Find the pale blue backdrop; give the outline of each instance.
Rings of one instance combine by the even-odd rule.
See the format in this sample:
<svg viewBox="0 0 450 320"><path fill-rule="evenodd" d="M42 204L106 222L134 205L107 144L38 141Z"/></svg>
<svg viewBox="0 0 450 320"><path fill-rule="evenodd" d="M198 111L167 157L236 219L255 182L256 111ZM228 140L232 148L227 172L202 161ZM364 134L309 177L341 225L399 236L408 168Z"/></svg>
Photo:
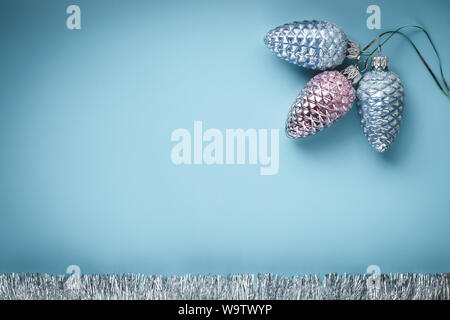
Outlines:
<svg viewBox="0 0 450 320"><path fill-rule="evenodd" d="M264 32L282 23L306 19L325 19L340 25L351 39L365 44L382 31L410 24L424 25L431 34L443 58L444 70L450 73L450 35L449 1L239 1L105 1L21 1L1 0L0 11L0 272L43 272L63 274L67 266L75 263L86 273L209 274L273 272L285 275L312 273L364 273L368 265L377 264L383 272L450 272L450 124L450 102L438 89L409 44L398 36L382 50L390 57L392 70L402 78L405 88L405 112L401 132L392 150L384 155L371 150L360 128L355 108L336 125L305 141L287 140L283 131L285 116L296 95L313 74L276 58L262 45ZM202 120L205 128L280 128L280 172L275 176L260 176L258 166L175 166L170 160L172 130L180 128L192 129L194 120ZM81 6L82 30L66 29L66 7L72 3ZM368 30L366 9L371 3L380 5L382 30ZM411 36L435 69L436 61L423 35L414 32Z"/></svg>

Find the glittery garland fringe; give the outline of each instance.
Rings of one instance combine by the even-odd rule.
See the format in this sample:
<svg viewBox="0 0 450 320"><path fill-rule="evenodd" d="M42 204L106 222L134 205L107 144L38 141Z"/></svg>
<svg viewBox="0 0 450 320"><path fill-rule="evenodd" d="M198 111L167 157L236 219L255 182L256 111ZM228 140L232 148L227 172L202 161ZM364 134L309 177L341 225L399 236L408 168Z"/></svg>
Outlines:
<svg viewBox="0 0 450 320"><path fill-rule="evenodd" d="M220 299L224 300L239 299L243 300L252 299L337 299L366 300L390 299L401 300L418 299L422 300L450 299L450 274L405 274L381 275L372 282L374 276L367 275L329 274L321 278L315 275L307 276L283 277L271 274L218 276L220 275L196 276L191 275L166 277L139 275L92 275L70 276L39 274L6 274L0 276L0 300L19 299L112 299L130 300L204 299Z"/></svg>

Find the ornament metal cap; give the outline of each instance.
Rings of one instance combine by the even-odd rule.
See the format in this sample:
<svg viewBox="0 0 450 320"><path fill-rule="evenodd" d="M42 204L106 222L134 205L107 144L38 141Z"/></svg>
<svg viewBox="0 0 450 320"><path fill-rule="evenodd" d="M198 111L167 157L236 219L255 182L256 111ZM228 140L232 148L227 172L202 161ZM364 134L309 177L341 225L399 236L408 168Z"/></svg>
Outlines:
<svg viewBox="0 0 450 320"><path fill-rule="evenodd" d="M387 56L376 56L372 58L371 63L371 69L374 70L388 70L389 64L389 60Z"/></svg>
<svg viewBox="0 0 450 320"><path fill-rule="evenodd" d="M356 84L360 81L362 77L360 72L359 71L354 65L350 65L340 72L346 77L346 78L352 82L352 84Z"/></svg>
<svg viewBox="0 0 450 320"><path fill-rule="evenodd" d="M347 53L346 58L352 60L356 60L360 52L360 45L357 43L353 41L349 40L347 46Z"/></svg>

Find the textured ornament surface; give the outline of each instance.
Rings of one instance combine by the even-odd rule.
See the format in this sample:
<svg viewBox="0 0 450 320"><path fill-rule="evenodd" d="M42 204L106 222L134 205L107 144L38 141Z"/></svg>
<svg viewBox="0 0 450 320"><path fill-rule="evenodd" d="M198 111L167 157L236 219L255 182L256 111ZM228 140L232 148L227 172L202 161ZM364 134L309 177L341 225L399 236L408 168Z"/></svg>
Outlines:
<svg viewBox="0 0 450 320"><path fill-rule="evenodd" d="M312 69L322 70L334 68L343 62L347 54L348 38L340 27L331 23L324 21L314 21L309 21L295 22L277 27L268 32L265 37L264 42L269 49L279 57L291 63Z"/></svg>
<svg viewBox="0 0 450 320"><path fill-rule="evenodd" d="M286 134L291 138L302 138L316 133L326 128L346 114L351 108L355 98L355 91L350 80L347 79L344 75L337 71L324 71L311 79L300 93L291 108L286 123Z"/></svg>
<svg viewBox="0 0 450 320"><path fill-rule="evenodd" d="M400 79L394 72L387 70L377 69L367 72L359 83L357 91L357 96L358 100L357 104L363 130L369 142L376 151L383 152L388 150L393 143L398 133L402 117L404 93L402 84Z"/></svg>

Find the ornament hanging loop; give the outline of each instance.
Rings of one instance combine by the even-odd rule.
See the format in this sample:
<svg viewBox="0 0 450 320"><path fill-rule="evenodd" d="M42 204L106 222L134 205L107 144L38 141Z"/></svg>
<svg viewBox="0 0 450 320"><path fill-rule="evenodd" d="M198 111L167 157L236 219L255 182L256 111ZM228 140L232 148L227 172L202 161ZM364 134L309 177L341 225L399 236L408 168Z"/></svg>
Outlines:
<svg viewBox="0 0 450 320"><path fill-rule="evenodd" d="M381 56L382 56L382 46L380 45L379 44L377 48L378 50L378 55Z"/></svg>

